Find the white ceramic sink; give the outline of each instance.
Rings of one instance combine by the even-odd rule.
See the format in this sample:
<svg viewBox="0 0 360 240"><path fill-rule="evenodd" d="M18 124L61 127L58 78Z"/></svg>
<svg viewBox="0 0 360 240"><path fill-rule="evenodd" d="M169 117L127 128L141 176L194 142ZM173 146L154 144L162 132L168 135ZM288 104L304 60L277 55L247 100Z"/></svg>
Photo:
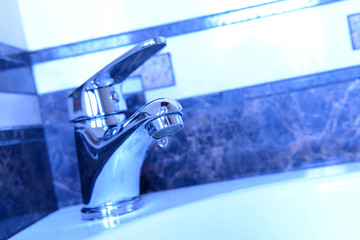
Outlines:
<svg viewBox="0 0 360 240"><path fill-rule="evenodd" d="M132 240L137 239L230 239L287 239L328 239L360 239L359 221L360 217L360 164L356 163L281 174L277 174L186 188L143 195L144 206L136 212L119 217L104 220L84 221L80 219L80 206L74 206L61 209L53 213L14 236L12 239L101 239L105 240L110 239Z"/></svg>

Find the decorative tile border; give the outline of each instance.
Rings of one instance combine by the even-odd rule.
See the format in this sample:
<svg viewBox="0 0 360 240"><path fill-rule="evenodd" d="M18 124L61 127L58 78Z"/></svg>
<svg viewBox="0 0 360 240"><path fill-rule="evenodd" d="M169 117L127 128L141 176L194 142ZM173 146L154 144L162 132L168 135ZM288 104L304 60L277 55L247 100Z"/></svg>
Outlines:
<svg viewBox="0 0 360 240"><path fill-rule="evenodd" d="M157 26L109 36L79 42L35 51L28 53L32 63L37 63L81 55L129 45L135 44L156 36L171 37L195 32L237 23L244 22L256 19L308 8L345 0L326 0L308 1L264 0L262 3L254 6L249 4L249 6L239 9L215 14Z"/></svg>
<svg viewBox="0 0 360 240"><path fill-rule="evenodd" d="M27 52L21 50L3 43L0 43L0 92L15 93L36 94L36 91L32 73L30 61ZM0 98L1 101L1 95Z"/></svg>
<svg viewBox="0 0 360 240"><path fill-rule="evenodd" d="M350 32L351 36L352 44L354 50L360 49L360 13L356 13L358 14L349 15L348 18Z"/></svg>
<svg viewBox="0 0 360 240"><path fill-rule="evenodd" d="M24 51L21 50L15 47L10 46L7 44L1 43L0 41L0 56L8 56L20 54L24 52Z"/></svg>
<svg viewBox="0 0 360 240"><path fill-rule="evenodd" d="M27 52L21 50L3 43L0 43L0 71L15 68L26 66L30 66L30 61Z"/></svg>
<svg viewBox="0 0 360 240"><path fill-rule="evenodd" d="M3 129L5 128L0 129L0 147L10 145L23 143L25 142L40 141L44 139L44 132L42 128L42 126L34 126L32 127L27 127L26 129L13 127L11 128Z"/></svg>

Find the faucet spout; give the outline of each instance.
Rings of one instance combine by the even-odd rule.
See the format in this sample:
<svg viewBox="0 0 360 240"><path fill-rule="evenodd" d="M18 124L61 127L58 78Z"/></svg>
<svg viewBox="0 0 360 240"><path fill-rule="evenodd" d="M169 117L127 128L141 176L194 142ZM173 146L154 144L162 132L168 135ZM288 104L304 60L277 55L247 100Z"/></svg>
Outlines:
<svg viewBox="0 0 360 240"><path fill-rule="evenodd" d="M179 131L183 126L182 117L182 109L180 104L174 100L162 98L151 102L140 109L127 120L121 124L108 127L104 132L98 129L91 128L92 122L98 119L75 123L75 134L82 188L83 201L85 205L82 211L84 219L102 218L104 215L117 215L132 211L139 207L139 182L142 165L148 150L158 139L163 139ZM100 129L104 129L103 125Z"/></svg>
<svg viewBox="0 0 360 240"><path fill-rule="evenodd" d="M135 210L140 207L139 186L141 168L149 148L157 141L161 147L166 145L168 136L175 134L183 128L182 113L182 107L176 100L161 98L148 103L136 111L130 118L126 119L124 112L124 108L120 109L118 105L109 101L114 95L118 96L122 95L117 80L109 85L102 76L109 75L114 79L121 79L132 71L134 66L138 66L145 61L144 58L149 58L149 54L153 54L157 51L159 46L149 49L150 44L164 44L157 41L149 41L148 45L143 43L131 50L123 57L119 57L121 64L116 60L103 69L112 69L101 71L73 92L68 99L70 121L74 122L75 137L81 184L83 203L82 218L86 220L124 214ZM109 111L109 109L116 109L116 111ZM122 66L128 64L132 66Z"/></svg>

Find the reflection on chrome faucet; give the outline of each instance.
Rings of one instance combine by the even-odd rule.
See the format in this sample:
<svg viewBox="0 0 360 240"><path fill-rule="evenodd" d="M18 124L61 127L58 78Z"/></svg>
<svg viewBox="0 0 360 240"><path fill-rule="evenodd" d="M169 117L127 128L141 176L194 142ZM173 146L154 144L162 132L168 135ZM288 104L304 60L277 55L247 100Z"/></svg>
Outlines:
<svg viewBox="0 0 360 240"><path fill-rule="evenodd" d="M137 68L166 45L164 37L156 37L138 45L115 60L97 73L71 94L68 99L69 119L74 123L76 144L81 181L82 194L84 206L82 210L82 218L87 220L118 215L133 211L140 207L139 184L141 168L148 149L157 141L161 147L166 147L168 136L180 131L183 126L181 105L175 100L164 98L155 100L143 106L127 120L125 114L127 107L121 89L122 82Z"/></svg>

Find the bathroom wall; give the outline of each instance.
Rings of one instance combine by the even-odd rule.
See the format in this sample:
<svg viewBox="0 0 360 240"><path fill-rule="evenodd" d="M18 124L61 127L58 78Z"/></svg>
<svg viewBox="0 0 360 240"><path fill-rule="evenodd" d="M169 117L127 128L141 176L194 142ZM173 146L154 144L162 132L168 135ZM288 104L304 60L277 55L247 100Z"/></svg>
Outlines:
<svg viewBox="0 0 360 240"><path fill-rule="evenodd" d="M0 42L6 44L25 50L27 47L26 42L21 15L19 10L19 6L17 1L5 0L0 0L0 31L1 29L0 38Z"/></svg>
<svg viewBox="0 0 360 240"><path fill-rule="evenodd" d="M165 150L155 146L149 153L142 170L141 189L142 193L232 179L354 161L359 161L358 105L360 69L359 30L360 7L356 0L340 1L317 1L318 6L293 4L297 1L277 1L269 5L264 1L235 1L219 5L217 1L183 1L171 6L165 1L157 0L141 9L131 1L87 1L85 10L83 1L74 1L17 0L25 41L14 46L24 46L25 52L6 45L6 61L2 60L1 83L4 87L1 100L7 110L2 132L4 139L0 152L6 151L7 157L1 157L1 170L10 176L0 182L0 189L20 189L10 194L28 192L21 199L30 199L28 208L3 212L6 226L13 226L12 221L16 215L25 221L18 228L5 230L8 235L51 211L57 207L81 203L80 188L72 124L68 122L66 99L70 92L112 60L138 42L151 36L162 35L168 38L168 46L162 52L133 74L129 81L132 104L137 106L152 99L165 96L178 99L184 108L184 130L170 138L169 145ZM16 206L12 196L0 200L3 206ZM31 179L26 186L18 179ZM8 60L9 51L16 51ZM9 163L20 163L13 167ZM79 8L83 15L79 18Z"/></svg>
<svg viewBox="0 0 360 240"><path fill-rule="evenodd" d="M80 203L81 197L72 125L68 123L66 99L73 89L81 84L92 75L135 43L150 36L167 35L168 45L156 59L131 77L137 83L137 104L163 96L179 99L184 107L185 129L171 138L169 147L164 150L155 146L144 163L141 185L142 193L230 179L352 161L357 161L357 133L351 130L357 126L356 94L360 55L354 46L356 39L356 17L350 22L348 17L360 12L360 8L355 1L340 1L313 7L303 7L280 14L276 12L278 5L268 5L203 16L195 15L165 19L155 25L133 25L135 29L125 28L118 34L86 40L77 38L82 41L30 52L36 84L39 94L55 188L59 207ZM164 65L168 66L159 72L172 74L164 75L145 69L156 69Z"/></svg>
<svg viewBox="0 0 360 240"><path fill-rule="evenodd" d="M40 108L30 63L27 53L20 49L25 47L25 42L21 27L16 1L0 1L0 107L0 213L0 239L5 239L57 209L57 205L52 182L52 176L50 170Z"/></svg>

